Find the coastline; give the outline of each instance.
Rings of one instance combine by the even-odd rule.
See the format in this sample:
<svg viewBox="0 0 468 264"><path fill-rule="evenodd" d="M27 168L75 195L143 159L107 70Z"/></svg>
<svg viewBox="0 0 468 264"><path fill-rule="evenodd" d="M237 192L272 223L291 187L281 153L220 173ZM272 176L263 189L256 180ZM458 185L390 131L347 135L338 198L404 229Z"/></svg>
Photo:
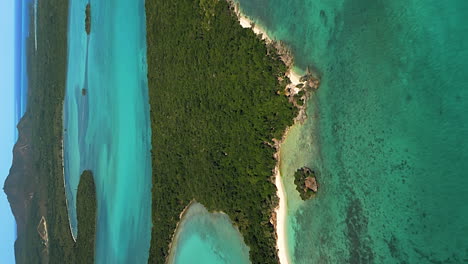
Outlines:
<svg viewBox="0 0 468 264"><path fill-rule="evenodd" d="M239 4L232 1L233 0L227 0L234 9L235 14L237 15L240 25L244 28L251 28L254 33L261 36L262 39L265 40L266 44L271 44L277 42L267 34L266 30L259 26L245 15L244 15L239 7ZM288 67L288 71L286 75L290 80L292 85L296 86L297 85L306 83L304 81L300 81L302 75L293 69L293 65L292 56L284 45L278 42L277 49L286 49L283 60L287 67Z"/></svg>
<svg viewBox="0 0 468 264"><path fill-rule="evenodd" d="M236 231L240 235L243 241L244 238L240 232L237 224L223 211L219 210L215 210L211 211L206 208L203 204L199 203L196 199L192 199L181 212L179 216L179 221L178 221L170 242L169 247L169 253L166 258L165 262L170 264L174 263L176 251L180 237L181 232L183 232L183 225L187 222L186 218L189 211L192 207L197 205L202 207L204 211L212 217L217 214L227 217L229 222ZM246 245L249 250L251 249ZM192 217L194 214L192 211Z"/></svg>
<svg viewBox="0 0 468 264"><path fill-rule="evenodd" d="M192 199L181 212L179 216L179 220L177 223L171 238L171 241L168 246L169 248L168 254L165 261L167 263L171 263L170 260L172 261L174 257L175 251L173 247L177 246L177 242L180 231L180 226L183 221L183 219L188 210L196 201L195 199Z"/></svg>
<svg viewBox="0 0 468 264"><path fill-rule="evenodd" d="M61 143L62 161L62 174L64 190L64 194L66 198L65 200L67 212L68 222L71 235L74 242L76 243L76 239L73 233L73 229L71 223L70 215L69 213L69 209L68 200L66 196L66 182L65 178L64 161L64 150L63 137L63 133L62 135Z"/></svg>
<svg viewBox="0 0 468 264"><path fill-rule="evenodd" d="M292 56L284 42L267 39L268 34L257 35L261 30L250 31L253 26L243 19L243 27L239 22L238 11L232 1L221 2L213 7L220 17L211 21L210 16L202 16L188 12L190 3L178 3L172 7L180 10L175 17L165 14L162 0L146 3L148 32L148 74L151 106L165 111L152 111L152 145L159 145L159 149L172 149L170 154L157 150L152 152L153 164L153 181L160 183L153 190L153 201L163 202L173 199L176 211L164 205L153 213L153 227L149 263L159 262L164 263L169 255L169 245L180 220L180 213L191 199L195 198L208 208L225 212L234 219L251 250L250 257L254 263L278 263L281 255L282 262L287 263L285 231L284 221L287 208L284 187L275 183L274 167L280 164L273 158L278 152L275 141L281 142L287 127L297 123L299 111L310 86L293 85L301 81L298 74L292 69ZM212 133L201 124L211 124L211 120L220 120L218 125L227 131L234 126L231 122L224 122L225 113L206 109L203 105L206 100L225 102L227 98L239 98L227 105L233 110L230 114L242 121L235 124L238 129L244 129L252 135L245 140L232 131L232 140L228 140L223 133ZM208 82L205 76L198 74L190 74L194 87L201 84L207 90L186 88L186 81L178 80L174 83L169 76L176 75L169 72L153 70L163 66L174 67L178 75L224 66L225 54L233 55L232 66L226 76L208 75L214 79ZM202 139L197 144L202 155L207 155L209 149L225 155L207 157L217 163L217 170L212 170L213 164L202 159L198 153L185 150L180 142L193 143L189 136L194 129L199 132ZM167 177L179 169L177 164L169 166L154 165L167 163L174 159L198 161L202 167L194 167L189 163L181 163L182 170L176 184ZM178 100L186 100L188 105L193 105L190 112L182 111L163 98L172 98L178 93L182 93ZM196 38L185 29L191 19L203 33L209 34L209 38ZM200 122L191 122L187 130L181 130L172 120L197 117ZM228 170L227 175L214 182L198 173L193 177L188 172L202 170L215 178L224 169ZM242 156L264 161L265 166L244 170L250 163L236 157ZM155 31L153 24L176 20L181 22L181 28L163 27ZM168 56L175 56L187 52L186 61L164 60ZM231 95L216 93L228 83L240 91L225 90ZM258 132L262 137L264 146L245 151L251 146L257 146L258 136L252 136ZM233 156L229 151L239 146L236 141L246 148ZM233 188L218 188L235 185L246 189L242 195ZM175 135L182 136L181 141L176 144L169 139ZM262 122L262 115L272 116L271 123ZM245 120L238 109L250 110ZM261 176L264 181L248 178L253 174ZM235 45L226 46L226 38L233 39ZM182 44L175 47L165 44L169 41ZM226 26L237 27L233 32L225 31ZM282 226L282 230L276 224L276 213ZM203 48L213 53L208 59ZM156 87L169 87L173 85L178 89L162 89ZM237 202L226 201L226 194ZM248 93L252 102L244 100ZM269 101L268 107L258 103ZM268 90L261 85L268 81ZM234 171L241 172L242 181ZM166 33L171 37L162 42ZM215 146L213 140L224 143ZM165 63L153 65L158 60ZM187 94L187 89L193 89L192 93ZM171 115L174 111L180 113L176 116ZM188 187L192 181L195 187ZM220 33L224 38L216 38ZM254 65L252 59L260 63ZM259 115L259 110L267 112ZM242 88L250 85L251 89ZM242 87L238 86L239 82L243 83ZM279 207L279 196L282 201ZM175 247L174 241L170 247Z"/></svg>
<svg viewBox="0 0 468 264"><path fill-rule="evenodd" d="M279 204L274 210L271 220L275 228L277 238L276 245L278 252L279 264L287 264L291 263L288 248L286 230L286 223L288 207L286 191L281 178L280 167L281 146L287 137L290 127L286 128L285 132L280 140L273 139L276 152L274 156L276 161L276 165L274 169L274 183L277 189L277 195L279 199ZM266 32L266 30L256 24L245 15L241 11L238 3L228 0L238 18L240 25L244 28L250 28L255 34L260 35L263 40L265 40L266 44L275 44L276 49L278 50L283 61L286 65L288 69L286 75L289 79L291 83L285 87L285 91L289 93L288 96L292 97L299 93L300 89L295 87L298 85L305 85L307 81L301 80L302 76L293 69L293 59L288 49L281 43L274 41ZM300 107L296 105L299 110L298 116L294 118L294 123L299 122L303 122L306 117L305 112L306 105Z"/></svg>
<svg viewBox="0 0 468 264"><path fill-rule="evenodd" d="M277 246L279 261L280 264L289 264L290 262L286 233L287 202L286 193L281 177L280 170L280 148L281 142L277 142L277 146L278 151L275 155L277 161L277 165L275 167L275 184L277 188L277 195L279 199L279 204L274 210L276 217L276 222L274 225L276 230L277 236ZM287 134L287 130L283 137L284 139Z"/></svg>

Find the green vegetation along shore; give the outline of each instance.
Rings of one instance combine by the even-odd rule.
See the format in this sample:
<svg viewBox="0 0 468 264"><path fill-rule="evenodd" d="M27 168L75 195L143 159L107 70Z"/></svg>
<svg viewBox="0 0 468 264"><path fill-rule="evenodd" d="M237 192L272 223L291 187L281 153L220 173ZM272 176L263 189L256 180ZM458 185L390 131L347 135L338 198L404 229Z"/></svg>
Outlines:
<svg viewBox="0 0 468 264"><path fill-rule="evenodd" d="M168 255L169 246L182 210L193 198L212 211L222 211L228 214L239 229L250 249L250 258L253 263L278 263L275 230L271 220L274 208L279 204L272 178L275 163L272 138L280 139L287 126L291 125L298 111L283 93L288 79L284 76L287 69L275 50L266 46L264 41L250 30L241 27L232 7L227 1L207 0L146 0L148 78L151 109L153 181L153 227L149 263L164 263Z"/></svg>
<svg viewBox="0 0 468 264"><path fill-rule="evenodd" d="M83 259L76 249L77 245L72 238L69 225L64 186L62 160L62 145L61 141L63 130L62 118L63 104L66 80L67 52L68 0L44 0L38 2L37 25L38 42L36 51L33 36L28 39L27 47L28 67L28 104L26 112L18 125L18 139L13 151L13 161L8 178L5 182L4 188L17 223L17 233L18 237L15 243L15 253L16 263L88 263L76 260ZM34 19L30 19L32 29ZM79 197L78 204L83 203Z"/></svg>
<svg viewBox="0 0 468 264"><path fill-rule="evenodd" d="M97 203L96 205L96 191L93 174L89 171L84 171L80 178L77 195L77 206L78 228L78 235L76 245L76 263L85 264L94 264L95 246L96 222Z"/></svg>

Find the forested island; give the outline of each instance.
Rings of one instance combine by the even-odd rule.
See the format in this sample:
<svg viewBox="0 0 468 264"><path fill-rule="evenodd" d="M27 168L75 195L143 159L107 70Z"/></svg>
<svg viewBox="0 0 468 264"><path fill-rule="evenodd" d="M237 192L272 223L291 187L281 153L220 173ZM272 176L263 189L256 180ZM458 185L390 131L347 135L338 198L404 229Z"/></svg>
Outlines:
<svg viewBox="0 0 468 264"><path fill-rule="evenodd" d="M96 222L97 203L96 198L96 190L93 175L91 171L84 171L80 178L77 195L77 206L78 228L78 235L76 243L76 263L89 264L94 264L95 246Z"/></svg>
<svg viewBox="0 0 468 264"><path fill-rule="evenodd" d="M91 31L91 6L89 2L86 6L85 13L85 30L87 34L88 35L89 35Z"/></svg>
<svg viewBox="0 0 468 264"><path fill-rule="evenodd" d="M168 255L169 246L182 210L194 199L213 211L222 211L228 214L243 235L246 243L250 248L251 263L278 263L274 222L271 218L278 201L272 177L275 165L273 139L280 139L287 126L291 125L299 110L288 100L284 90L289 81L285 76L287 68L272 45L268 45L250 29L242 28L232 6L227 1L207 0L148 0L146 2L148 79L151 109L153 184L153 206L152 210L153 226L149 263L164 263Z"/></svg>
<svg viewBox="0 0 468 264"><path fill-rule="evenodd" d="M308 167L304 167L302 168L297 170L295 174L294 175L294 182L296 186L296 189L299 193L302 200L306 200L312 198L314 195L318 190L318 184L316 178L315 172L309 168Z"/></svg>

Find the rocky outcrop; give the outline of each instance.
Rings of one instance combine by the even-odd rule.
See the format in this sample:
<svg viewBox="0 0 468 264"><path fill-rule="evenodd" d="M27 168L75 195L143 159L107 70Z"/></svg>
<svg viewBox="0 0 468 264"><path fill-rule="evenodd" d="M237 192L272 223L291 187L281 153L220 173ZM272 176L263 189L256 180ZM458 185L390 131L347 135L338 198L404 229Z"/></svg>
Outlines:
<svg viewBox="0 0 468 264"><path fill-rule="evenodd" d="M296 185L296 189L299 193L302 199L305 200L312 198L314 194L318 192L318 188L319 186L317 182L316 175L314 171L307 167L300 168L302 169L297 170L293 177L295 177L294 182Z"/></svg>
<svg viewBox="0 0 468 264"><path fill-rule="evenodd" d="M318 190L318 185L315 177L307 177L305 180L305 188L309 189L316 193Z"/></svg>
<svg viewBox="0 0 468 264"><path fill-rule="evenodd" d="M306 74L300 78L300 82L304 83L305 89L309 89L316 90L318 89L320 85L320 80L318 76L317 78L317 74L312 72L309 67L307 67L306 72Z"/></svg>

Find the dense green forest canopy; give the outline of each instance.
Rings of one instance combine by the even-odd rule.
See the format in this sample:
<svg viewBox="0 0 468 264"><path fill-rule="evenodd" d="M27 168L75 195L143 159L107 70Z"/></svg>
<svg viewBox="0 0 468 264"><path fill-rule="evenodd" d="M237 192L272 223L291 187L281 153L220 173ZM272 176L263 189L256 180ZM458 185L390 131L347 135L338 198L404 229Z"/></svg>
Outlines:
<svg viewBox="0 0 468 264"><path fill-rule="evenodd" d="M286 68L275 51L249 29L242 28L229 4L225 1L209 0L146 0L148 76L151 110L153 179L153 227L149 263L164 263L169 251L169 245L181 211L193 198L211 210L220 210L226 212L238 227L250 249L250 256L253 263L277 263L278 259L275 244L275 230L270 220L274 208L278 203L275 186L272 180L273 170L276 162L273 156L276 149L271 147L273 138L281 138L286 127L292 123L297 111L283 93L286 83L285 72Z"/></svg>
<svg viewBox="0 0 468 264"><path fill-rule="evenodd" d="M86 6L85 13L85 30L87 34L88 35L89 35L91 31L91 6L89 2Z"/></svg>
<svg viewBox="0 0 468 264"><path fill-rule="evenodd" d="M90 171L84 171L80 178L77 195L77 206L78 228L78 235L76 243L76 263L85 264L94 264L95 246L96 222L96 213L97 209L96 198L96 190L93 175Z"/></svg>

